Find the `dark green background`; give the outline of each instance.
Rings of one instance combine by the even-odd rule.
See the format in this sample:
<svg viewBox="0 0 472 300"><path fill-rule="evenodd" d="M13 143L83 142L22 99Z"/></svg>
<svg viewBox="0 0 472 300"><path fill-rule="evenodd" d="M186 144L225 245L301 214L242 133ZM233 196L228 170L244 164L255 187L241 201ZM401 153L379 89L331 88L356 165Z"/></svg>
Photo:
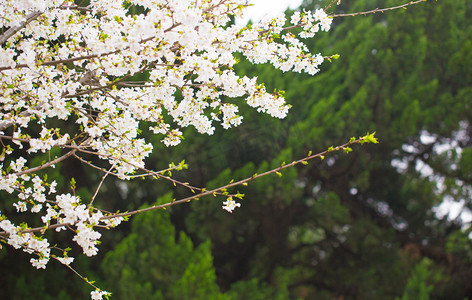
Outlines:
<svg viewBox="0 0 472 300"><path fill-rule="evenodd" d="M165 168L170 161L187 160L189 170L174 174L175 178L200 186L215 187L271 168L304 156L311 150L315 153L375 130L380 144L357 147L350 154L334 153L324 160L284 171L281 178L274 175L257 180L237 190L246 195L240 208L230 214L221 209L223 199L209 197L164 211L145 212L114 230L104 231L99 256L92 258L83 257L75 244L71 254L77 257L73 266L99 286L112 293L114 299L472 299L472 252L468 226L459 218L438 217L432 209L446 198L465 202L465 207L471 208L470 191L472 182L471 113L472 95L472 2L465 0L431 0L406 9L370 15L335 19L331 31L306 41L313 53L340 54L339 60L324 63L320 74L313 76L279 72L267 65L250 65L243 60L237 67L237 73L255 76L270 89L286 90L286 99L293 107L285 120L271 119L242 104L243 126L227 131L219 127L213 136L200 136L191 128L185 130L183 143L175 148L165 148L155 136L155 151L147 163L154 169ZM58 263L50 262L46 270L37 270L29 265L29 256L5 246L0 253L0 299L89 299L90 287ZM188 195L188 191L163 183L141 181L127 182L127 193L112 179L106 181L96 206L123 211ZM79 193L86 199L91 196L100 179L94 171L72 160L59 165L54 175L65 193L69 178L76 178ZM344 0L335 12L354 12L402 4L407 1ZM328 1L304 1L303 7L313 10ZM1 203L2 211L13 211L10 199ZM58 242L71 239L72 235L64 233L53 238ZM452 143L454 147L440 153L437 146ZM393 167L392 161L404 161L404 169ZM421 171L415 167L421 163L427 166Z"/></svg>

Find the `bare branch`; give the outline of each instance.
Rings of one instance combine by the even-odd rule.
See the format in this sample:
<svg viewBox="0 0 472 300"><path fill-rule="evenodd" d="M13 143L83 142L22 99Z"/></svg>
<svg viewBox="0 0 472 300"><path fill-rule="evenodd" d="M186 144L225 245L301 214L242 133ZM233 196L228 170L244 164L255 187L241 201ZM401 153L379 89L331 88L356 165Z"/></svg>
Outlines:
<svg viewBox="0 0 472 300"><path fill-rule="evenodd" d="M102 185L106 178L112 171L115 168L116 164L117 163L113 164L109 170L107 170L105 174L102 178L97 188L96 189L94 194L88 206L88 210L89 209L91 208L96 197Z"/></svg>
<svg viewBox="0 0 472 300"><path fill-rule="evenodd" d="M383 13L384 12L402 8L406 9L409 6L417 4L422 2L426 2L428 0L419 0L415 1L412 1L408 3L401 5L393 7L385 8L381 9L377 8L373 10L361 12L345 14L336 14L330 16L333 18L342 17L355 16L360 15L364 15L381 12Z"/></svg>
<svg viewBox="0 0 472 300"><path fill-rule="evenodd" d="M78 149L74 149L59 157L54 160L48 162L42 165L29 169L15 173L12 174L19 176L20 176L24 174L28 174L33 173L39 171L56 164L66 159L74 154L77 150Z"/></svg>
<svg viewBox="0 0 472 300"><path fill-rule="evenodd" d="M112 214L100 218L100 220L104 220L130 216L140 213L157 209L161 209L178 204L189 202L204 196L220 194L222 191L232 187L243 185L258 178L273 174L279 174L280 171L300 164L305 164L310 160L317 158L323 158L328 153L342 150L346 150L350 146L354 144L362 144L366 142L369 142L366 137L363 137L358 139L350 141L342 145L336 147L332 147L329 149L314 155L309 155L303 158L281 166L260 174L254 174L253 176L234 182L228 184L212 190L205 191L201 188L202 192L189 197L173 201L159 205L157 205L124 213ZM67 223L60 223L51 225L27 229L20 232L22 233L43 232L44 231L61 227L73 226L75 224ZM9 235L3 230L0 234L0 238ZM69 155L75 155L74 153Z"/></svg>
<svg viewBox="0 0 472 300"><path fill-rule="evenodd" d="M276 168L260 174L256 174L250 177L234 182L228 184L217 188L212 190L204 191L198 194L182 199L174 201L159 205L157 205L133 211L102 217L101 220L130 216L147 211L161 209L178 204L189 202L196 199L204 196L211 195L215 194L232 187L242 185L248 182L256 179L262 177L272 174L278 174L282 170L300 164L306 164L306 162L315 158L321 158L328 153L336 151L343 150L347 148L353 144L359 144L365 142L365 138L359 138L359 139L352 141L346 143L340 146L312 155L303 158L292 162L288 164L282 165Z"/></svg>

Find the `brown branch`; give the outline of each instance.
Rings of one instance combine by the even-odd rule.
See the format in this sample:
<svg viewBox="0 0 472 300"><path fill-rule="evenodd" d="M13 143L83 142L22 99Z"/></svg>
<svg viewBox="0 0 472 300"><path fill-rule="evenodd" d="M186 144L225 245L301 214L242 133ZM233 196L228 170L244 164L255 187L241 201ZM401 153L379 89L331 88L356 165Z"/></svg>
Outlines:
<svg viewBox="0 0 472 300"><path fill-rule="evenodd" d="M124 213L113 214L100 218L100 220L104 220L130 216L140 213L157 209L161 209L178 204L189 202L204 196L210 195L221 194L221 192L229 188L246 184L246 183L256 179L262 177L272 174L279 174L279 172L287 168L300 164L305 164L310 160L317 158L322 158L328 153L345 149L354 144L361 144L368 141L364 137L346 143L328 150L326 150L317 154L307 156L303 158L278 167L260 174L255 174L252 176L226 185L212 190L204 191L192 196L178 200L159 205L157 205ZM50 229L54 229L60 227L67 227L75 225L70 223L59 223L51 225L27 229L19 232L23 233L42 232ZM3 230L0 234L0 239L8 234Z"/></svg>
<svg viewBox="0 0 472 300"><path fill-rule="evenodd" d="M131 176L135 178L137 177L154 176L164 179L165 179L171 182L175 185L180 185L185 187L191 190L203 190L200 188L191 186L185 183L179 181L167 176L163 175L164 172L171 170L174 170L178 167L172 168L168 168L168 169L157 172L151 171L144 168L131 163L130 162L122 161L123 162L129 165L145 172L144 174L135 175ZM92 151L82 149L78 149L79 151L80 152L93 155L97 155L97 153ZM120 159L113 156L112 155L100 154L100 156L115 160L120 160ZM103 169L99 169L98 167L94 166L96 168L104 172L107 170ZM110 174L114 176L118 176L115 173L111 172ZM90 165L89 163L84 160L81 160L84 162ZM77 155L76 157L80 159Z"/></svg>
<svg viewBox="0 0 472 300"><path fill-rule="evenodd" d="M63 264L64 265L68 268L75 274L84 281L91 286L97 290L101 290L93 283L95 282L91 281L85 277L83 276L77 271L68 264ZM51 256L58 261L62 264L62 262L56 257L55 256Z"/></svg>
<svg viewBox="0 0 472 300"><path fill-rule="evenodd" d="M72 148L72 150L65 154L57 158L42 165L32 168L21 171L20 172L12 173L12 175L20 176L24 174L28 174L33 173L39 171L56 164L74 155L76 151L81 150L81 145L77 146L69 145L71 146L67 146L67 148ZM82 144L84 144L88 143L91 139L91 138L86 139ZM66 146L65 146L61 146L59 147L66 148Z"/></svg>
<svg viewBox="0 0 472 300"><path fill-rule="evenodd" d="M428 0L418 0L416 1L412 1L408 3L401 5L393 7L385 8L381 9L377 8L373 10L361 12L344 14L336 14L329 16L333 18L353 16L364 15L381 12L383 13L384 12L402 8L406 9L409 6L417 4L421 2L425 2Z"/></svg>
<svg viewBox="0 0 472 300"><path fill-rule="evenodd" d="M365 141L364 137L359 139L352 141L346 143L340 146L336 147L331 150L326 150L317 154L311 155L276 168L260 174L254 174L253 176L234 182L228 184L224 186L211 190L205 191L195 195L189 197L174 201L159 205L152 206L142 209L135 210L130 212L123 213L102 217L101 220L117 218L118 217L125 217L152 210L161 209L178 204L189 202L198 198L205 196L214 194L219 193L229 188L245 184L250 181L272 174L279 174L280 171L293 166L304 163L315 158L320 158L330 152L336 151L343 150L353 144L357 144Z"/></svg>
<svg viewBox="0 0 472 300"><path fill-rule="evenodd" d="M93 12L93 9L89 8L89 6L85 7L77 6L60 6L59 9L68 10L74 10L88 12Z"/></svg>
<svg viewBox="0 0 472 300"><path fill-rule="evenodd" d="M0 120L0 131L2 131L8 128L13 125L13 121L11 119L9 120ZM31 116L32 113L27 111L24 111L19 114L20 117L27 117Z"/></svg>
<svg viewBox="0 0 472 300"><path fill-rule="evenodd" d="M90 202L88 205L88 209L90 209L91 208L96 197L102 185L106 178L112 171L115 167L116 164L114 164L109 168L111 169L107 170L105 174L102 178Z"/></svg>
<svg viewBox="0 0 472 300"><path fill-rule="evenodd" d="M8 39L14 35L28 24L38 18L43 13L39 12L32 12L26 16L26 21L21 22L19 26L12 27L5 31L0 37L0 45L3 45Z"/></svg>
<svg viewBox="0 0 472 300"><path fill-rule="evenodd" d="M24 174L28 174L36 172L44 169L48 167L56 164L66 159L74 154L78 149L74 149L70 151L62 156L57 158L57 159L50 161L42 165L29 169L18 172L12 174L15 175L20 176Z"/></svg>
<svg viewBox="0 0 472 300"><path fill-rule="evenodd" d="M68 99L77 97L88 94L95 91L101 90L108 89L114 86L114 85L118 85L118 83L132 76L133 75L129 74L115 81L103 86L99 86L92 88L84 90L75 94L69 95L63 95L63 99L64 98ZM142 72L142 70L138 71L141 72Z"/></svg>

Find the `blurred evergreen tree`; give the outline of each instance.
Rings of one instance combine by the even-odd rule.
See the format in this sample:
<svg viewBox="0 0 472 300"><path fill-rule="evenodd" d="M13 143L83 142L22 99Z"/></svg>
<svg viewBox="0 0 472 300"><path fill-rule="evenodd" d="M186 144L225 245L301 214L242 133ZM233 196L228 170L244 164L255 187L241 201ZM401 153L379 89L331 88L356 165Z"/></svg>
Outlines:
<svg viewBox="0 0 472 300"><path fill-rule="evenodd" d="M323 64L322 72L314 77L277 71L266 65L251 65L243 61L237 68L238 73L256 76L270 89L286 90L286 99L293 106L286 120L276 120L243 106L240 110L245 120L240 127L227 131L217 128L213 137L199 136L189 127L182 145L172 149L166 148L156 138L155 151L148 163L154 168L165 168L169 161L187 160L191 169L174 175L195 185L212 187L267 170L306 154L311 149L314 153L345 141L350 137L376 131L381 143L374 146L366 146L349 154L337 153L303 167L286 170L281 178L276 176L263 178L237 190L246 195L240 208L231 215L221 209L222 199L209 198L169 209L170 215L158 212L133 217L131 222L105 234L99 257L88 265L79 258L80 271L100 282L105 281L114 298L145 299L356 299L472 299L472 245L469 230L461 218L452 219L435 213L435 207L445 199L462 203L471 210L472 160L472 64L470 58L472 54L472 6L469 0L431 0L402 11L336 19L332 30L307 41L313 52L342 55L338 61ZM64 281L64 290L49 295L48 281L53 275L41 278L37 271L26 272L28 261L14 258L9 254L0 260L2 270L15 270L1 276L4 299L42 299L76 297L82 289L66 276L56 279ZM109 210L127 210L155 200L172 188L176 198L187 196L188 191L162 183L136 181L121 183L107 179L100 194ZM400 0L353 0L341 2L335 12L356 12L406 3ZM96 182L84 167L67 166L64 186L71 177L82 177L83 182ZM311 10L327 4L327 0L305 0L302 7ZM84 186L83 193L90 193L92 188ZM24 282L35 282L33 287Z"/></svg>
<svg viewBox="0 0 472 300"><path fill-rule="evenodd" d="M232 282L254 278L274 286L280 277L289 280L290 298L321 299L393 299L402 295L411 272L424 257L431 260L432 270L443 268L447 271L427 294L433 299L461 299L472 296L472 286L465 278L471 277L470 250L471 245L460 219L450 220L435 213L435 207L448 197L471 207L468 155L471 146L470 75L472 71L464 55L471 55L469 44L472 27L466 20L472 9L468 1L446 1L431 1L402 11L336 20L332 33L319 35L308 41L313 52L319 49L326 54L340 53L342 58L331 64L326 63L321 73L314 77L274 71L268 66L240 65L242 73L256 74L270 89L276 87L287 90L286 98L293 107L287 119L274 125L270 120L264 128L251 112L243 111L246 123L231 133L231 145L248 143L255 149L241 155L248 165L240 169L232 167L219 175L210 187L264 171L282 162L341 143L349 136L359 136L368 131L376 131L382 143L348 154L334 154L323 161L287 173L281 178L266 178L241 189L246 195L241 208L229 217L218 213L221 201L202 201L192 204L192 210L185 215L185 230L197 239L211 238L219 285L229 288ZM340 11L355 12L402 4L402 1L381 1L360 0L341 2ZM271 132L260 137L247 137L247 128L260 128ZM311 10L327 1L304 1L304 7ZM451 239L462 242L454 248ZM208 160L203 168L211 166L214 161ZM255 151L259 153L255 160L251 154ZM446 245L455 250L453 255ZM234 152L244 149L235 147Z"/></svg>
<svg viewBox="0 0 472 300"><path fill-rule="evenodd" d="M195 247L189 237L183 232L177 233L170 221L169 214L163 211L152 213L144 213L135 217L131 222L131 233L119 243L113 251L108 252L101 265L104 280L106 280L107 289L114 292L113 299L230 299L284 299L287 297L280 297L280 293L259 285L257 281L239 282L226 294L221 293L217 284L209 240ZM158 199L158 203L163 203L171 201L173 197L169 194ZM274 290L284 293L284 285Z"/></svg>

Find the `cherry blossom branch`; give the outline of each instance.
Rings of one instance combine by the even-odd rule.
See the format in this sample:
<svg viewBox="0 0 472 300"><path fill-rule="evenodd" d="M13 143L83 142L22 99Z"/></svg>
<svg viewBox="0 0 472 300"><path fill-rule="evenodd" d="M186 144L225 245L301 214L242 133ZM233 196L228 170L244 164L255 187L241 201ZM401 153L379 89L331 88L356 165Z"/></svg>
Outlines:
<svg viewBox="0 0 472 300"><path fill-rule="evenodd" d="M145 174L143 174L128 176L131 178L153 176L160 178L165 179L173 183L173 185L180 185L190 189L191 190L201 190L201 188L190 186L189 187L188 183L181 182L163 174L163 173L167 172L171 170L178 170L182 168L178 165L158 172L149 170L145 168L141 167L129 162L122 160L121 161L137 169L141 170L145 172ZM78 149L80 152L93 155L97 155L97 153L95 152L82 149ZM113 160L121 160L112 155L100 154L100 155ZM105 171L105 170L98 167L94 166L98 170ZM91 164L85 161L86 160L81 159L77 156L81 161L83 161L90 165ZM115 176L119 176L112 172L110 174Z"/></svg>
<svg viewBox="0 0 472 300"><path fill-rule="evenodd" d="M402 8L406 9L408 6L417 4L421 2L425 2L429 0L418 0L416 1L412 1L408 3L401 5L398 6L385 8L381 9L377 8L373 10L369 11L353 13L349 14L335 14L328 16L332 18L341 17L354 16L361 15L365 15L380 12L382 12L394 10ZM282 31L289 31L303 26L307 24L304 23L300 23L298 24L285 27L282 28ZM324 11L327 11L332 4L337 1L340 3L340 0L334 0L330 2L330 3L325 9L324 7ZM262 35L266 33L271 31L270 29L267 29L259 31L259 35ZM254 40L252 41L247 41L250 42L257 41L259 40Z"/></svg>
<svg viewBox="0 0 472 300"><path fill-rule="evenodd" d="M65 149L82 149L90 147L86 145L84 146L83 144L89 140L86 140L82 142L82 144L78 145L73 144L73 140L75 140L80 137L80 135L78 136L73 138L69 141L68 142L72 144L66 144L58 146L56 146ZM31 139L30 139L15 137L7 135L0 134L0 140L4 139L14 141L12 142L30 143L31 141Z"/></svg>
<svg viewBox="0 0 472 300"><path fill-rule="evenodd" d="M62 6L58 7L60 9L67 10L71 9L69 10L75 10L89 12L93 12L93 9L92 9L87 6L88 7L76 6Z"/></svg>
<svg viewBox="0 0 472 300"><path fill-rule="evenodd" d="M142 209L140 209L124 213L115 214L102 217L101 220L111 219L121 217L126 217L148 211L159 209L164 209L167 207L192 201L204 196L211 195L221 192L229 188L246 184L246 183L256 179L262 177L272 174L280 174L280 171L293 166L301 164L305 164L309 161L315 158L319 158L323 159L326 154L336 151L343 150L347 152L351 151L350 146L354 144L362 144L368 142L377 143L377 140L373 136L369 134L358 139L352 139L348 142L342 145L336 147L332 147L329 149L314 155L309 155L301 159L292 162L288 164L284 164L278 167L260 174L255 174L252 176L238 181L232 182L228 184L211 190L207 190L195 195L178 200L172 201L164 204L152 206Z"/></svg>
<svg viewBox="0 0 472 300"><path fill-rule="evenodd" d="M26 16L26 20L22 22L18 26L12 27L5 31L0 37L0 45L3 45L8 39L14 35L28 24L36 19L44 13L37 11L31 13ZM93 11L90 9L84 8L77 6L70 7L66 6L61 6L58 8L65 9L75 9Z"/></svg>
<svg viewBox="0 0 472 300"><path fill-rule="evenodd" d="M130 47L126 47L123 49L119 49L105 53L87 55L66 59L50 61L41 63L40 66L53 66L61 64L65 64L73 62L82 60L86 60L116 54L128 49ZM401 8L405 8L412 5L427 1L428 0L417 0L398 6L380 9L379 8L369 11L347 14L336 14L330 15L331 18L344 17L350 16L365 15L373 13L389 11ZM14 67L0 67L0 71L14 69L25 68L29 66L26 64L18 64ZM298 28L305 24L300 24L283 28L284 31L293 29ZM181 23L176 23L163 31L167 32L181 25ZM152 36L142 40L138 43L145 43L152 40L156 38L156 36ZM264 30L260 31L260 35L267 32L270 30ZM224 3L226 1L222 1L215 7ZM22 28L19 28L14 34ZM211 7L206 10L210 11ZM7 33L5 31L4 35ZM0 41L2 41L1 37Z"/></svg>
<svg viewBox="0 0 472 300"><path fill-rule="evenodd" d="M125 48L112 51L106 53L94 54L76 57L74 57L67 59L57 60L46 62L41 63L40 66L53 66L61 64L65 64L73 62L82 60L86 60L110 55L119 53L125 50L129 49L129 47L125 47ZM0 71L23 68L27 68L29 66L26 64L18 64L14 67L0 67ZM225 3L227 1L222 1L218 4L208 8L203 12L207 12ZM168 28L163 31L168 32L182 24L179 22L174 24ZM138 43L145 43L154 39L158 36L153 36L143 39ZM11 34L13 35L25 26L19 28ZM39 13L35 18L36 18L43 13ZM6 33L1 36L3 37ZM10 37L8 35L7 39ZM30 20L33 21L34 19Z"/></svg>
<svg viewBox="0 0 472 300"><path fill-rule="evenodd" d="M3 33L0 37L0 45L3 45L8 39L14 35L28 24L38 18L43 13L39 12L32 12L26 16L26 20L22 22L21 23L20 25L13 27L10 28Z"/></svg>
<svg viewBox="0 0 472 300"><path fill-rule="evenodd" d="M193 192L196 190L199 191L203 188L192 186L185 182L174 179L169 176L164 175L164 173L175 170L179 171L187 167L183 162L177 165L170 165L170 167L166 169L158 171L154 171L141 167L129 162L121 160L111 155L100 154L103 156L112 160L118 160L144 172L143 174L132 175L128 175L129 180L130 179L136 178L153 177L165 179L171 182L175 186L180 185L189 189ZM97 166L86 160L74 153L74 157L93 168L106 173L114 176L119 176L111 171L112 167L110 170ZM95 152L83 149L76 149L80 152L93 155L99 155Z"/></svg>
<svg viewBox="0 0 472 300"><path fill-rule="evenodd" d="M13 121L11 120L0 120L0 131L2 131L8 128L13 125ZM27 117L31 115L31 112L25 111L22 112L18 115L20 116Z"/></svg>
<svg viewBox="0 0 472 300"><path fill-rule="evenodd" d="M95 289L99 289L98 287L93 284L93 282L92 282L82 275L68 264L63 264L67 267L75 274L83 280L88 284L95 288ZM54 258L60 262L56 257L52 257Z"/></svg>
<svg viewBox="0 0 472 300"><path fill-rule="evenodd" d="M68 158L74 154L77 150L78 149L73 149L67 153L57 158L42 165L29 169L24 170L19 172L13 173L13 175L20 176L24 174L30 174L47 168L53 165L55 165L64 160Z"/></svg>
<svg viewBox="0 0 472 300"><path fill-rule="evenodd" d="M93 281L91 281L87 278L82 275L71 266L70 263L65 263L58 258L59 257L51 256L55 259L68 268L76 275L85 282L95 289L95 293L96 293L99 295L106 295L108 296L112 294L107 292L102 292L102 291L99 287L95 285Z"/></svg>
<svg viewBox="0 0 472 300"><path fill-rule="evenodd" d="M86 60L110 55L119 53L125 50L129 49L129 47L126 47L122 49L117 49L117 50L104 53L97 54L93 54L63 59L56 60L40 63L39 66L54 66L62 64L65 64L82 60ZM30 67L26 64L18 64L14 67L0 67L0 71L15 69L24 68ZM151 40L156 38L156 36L155 36L144 39L140 41L140 43L144 43ZM168 31L172 28L176 27L175 25L164 31L164 32Z"/></svg>
<svg viewBox="0 0 472 300"><path fill-rule="evenodd" d="M336 1L338 6L341 2L341 0L333 0L325 7L324 11L327 11Z"/></svg>
<svg viewBox="0 0 472 300"><path fill-rule="evenodd" d="M332 152L344 150L347 153L353 150L349 147L355 144L374 143L378 142L373 133L357 139L353 138L348 142L342 145L336 147L332 147L320 153L312 155L311 152L305 157L287 164L283 164L280 166L260 174L254 174L254 175L238 181L233 181L223 186L210 190L201 189L201 192L192 196L159 205L156 205L145 208L123 213L114 213L101 217L100 220L106 220L127 217L148 211L159 209L164 209L171 206L192 201L200 198L204 196L221 194L228 189L236 186L245 185L249 182L261 177L267 176L271 174L276 174L280 175L280 171L301 164L306 165L311 160L317 158L324 159L324 156ZM20 233L24 233L43 232L60 227L65 227L74 226L74 224L68 223L59 223L46 226L27 229L17 232ZM9 235L4 231L0 232L0 236L4 236Z"/></svg>
<svg viewBox="0 0 472 300"><path fill-rule="evenodd" d="M31 168L20 171L15 173L11 173L11 175L20 176L25 174L29 174L37 172L47 168L51 166L55 165L72 156L75 156L75 152L81 149L81 146L83 146L83 144L87 144L91 139L92 138L89 138L83 142L80 146L75 146L71 145L68 147L72 148L72 150L61 156L53 160L36 167ZM62 148L67 148L67 146L58 146ZM11 137L4 136L0 136L1 137L9 138ZM22 141L29 141L27 140L23 140L22 138Z"/></svg>

